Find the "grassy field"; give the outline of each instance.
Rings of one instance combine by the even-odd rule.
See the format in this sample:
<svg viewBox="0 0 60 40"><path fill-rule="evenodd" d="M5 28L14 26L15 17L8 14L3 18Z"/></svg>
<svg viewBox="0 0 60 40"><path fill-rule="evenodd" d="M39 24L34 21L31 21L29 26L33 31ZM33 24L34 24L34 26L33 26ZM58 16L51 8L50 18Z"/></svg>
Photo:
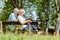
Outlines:
<svg viewBox="0 0 60 40"><path fill-rule="evenodd" d="M0 40L60 40L60 36L56 36L48 35L38 35L36 34L32 35L20 34L8 33L4 34L0 34Z"/></svg>

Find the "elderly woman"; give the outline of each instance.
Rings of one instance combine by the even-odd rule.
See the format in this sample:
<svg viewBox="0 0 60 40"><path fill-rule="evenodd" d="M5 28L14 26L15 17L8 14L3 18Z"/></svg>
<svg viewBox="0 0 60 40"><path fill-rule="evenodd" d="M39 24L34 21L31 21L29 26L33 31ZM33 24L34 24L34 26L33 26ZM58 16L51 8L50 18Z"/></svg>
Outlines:
<svg viewBox="0 0 60 40"><path fill-rule="evenodd" d="M23 25L23 24L30 22L33 22L29 20L25 20L23 17L24 13L25 15L25 10L24 9L20 9L18 13L19 14L17 20L18 18L18 22L19 21L23 26L23 30L27 31L25 30L28 30L28 26L27 25ZM37 28L36 27L32 25L30 29L33 30L37 30Z"/></svg>

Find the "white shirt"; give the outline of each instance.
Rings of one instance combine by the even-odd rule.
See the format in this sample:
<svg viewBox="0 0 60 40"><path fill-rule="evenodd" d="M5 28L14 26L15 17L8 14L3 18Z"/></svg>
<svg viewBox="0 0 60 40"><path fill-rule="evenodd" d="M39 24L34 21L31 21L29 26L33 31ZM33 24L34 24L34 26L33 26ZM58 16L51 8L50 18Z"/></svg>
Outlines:
<svg viewBox="0 0 60 40"><path fill-rule="evenodd" d="M25 20L22 16L18 15L18 18L17 18L20 23L21 23L24 21L22 20L26 21ZM23 25L23 29L24 28L28 25Z"/></svg>

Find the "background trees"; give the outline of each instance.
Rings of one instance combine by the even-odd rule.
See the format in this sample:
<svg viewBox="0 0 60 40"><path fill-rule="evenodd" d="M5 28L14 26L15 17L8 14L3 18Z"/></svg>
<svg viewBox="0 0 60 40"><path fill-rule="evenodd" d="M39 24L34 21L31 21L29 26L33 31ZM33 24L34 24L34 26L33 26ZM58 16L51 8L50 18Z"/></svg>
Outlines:
<svg viewBox="0 0 60 40"><path fill-rule="evenodd" d="M34 20L37 20L39 22L40 26L45 28L46 27L51 27L56 25L56 19L57 19L60 8L60 1L58 0L59 1L55 0L3 0L5 4L5 7L3 8L3 12L1 13L0 20L5 21L7 20L10 13L14 11L12 10L16 7L20 9L23 8L26 10L26 14L24 16L28 18L29 18L30 17L31 19L35 17L38 18ZM38 16L33 16L36 15ZM34 13L35 13L35 14L34 15ZM4 16L4 17L3 18L3 16ZM28 16L29 16L29 17L28 17Z"/></svg>

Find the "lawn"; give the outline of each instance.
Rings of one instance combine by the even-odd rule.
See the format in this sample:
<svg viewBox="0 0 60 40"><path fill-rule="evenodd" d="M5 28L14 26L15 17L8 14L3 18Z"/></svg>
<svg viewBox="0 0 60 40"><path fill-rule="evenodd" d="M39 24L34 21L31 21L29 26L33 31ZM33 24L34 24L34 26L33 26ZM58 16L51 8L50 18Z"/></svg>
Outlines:
<svg viewBox="0 0 60 40"><path fill-rule="evenodd" d="M22 33L18 34L11 33L7 33L5 34L0 34L0 40L60 40L60 36L47 35L38 35L36 34L32 35L20 34Z"/></svg>

